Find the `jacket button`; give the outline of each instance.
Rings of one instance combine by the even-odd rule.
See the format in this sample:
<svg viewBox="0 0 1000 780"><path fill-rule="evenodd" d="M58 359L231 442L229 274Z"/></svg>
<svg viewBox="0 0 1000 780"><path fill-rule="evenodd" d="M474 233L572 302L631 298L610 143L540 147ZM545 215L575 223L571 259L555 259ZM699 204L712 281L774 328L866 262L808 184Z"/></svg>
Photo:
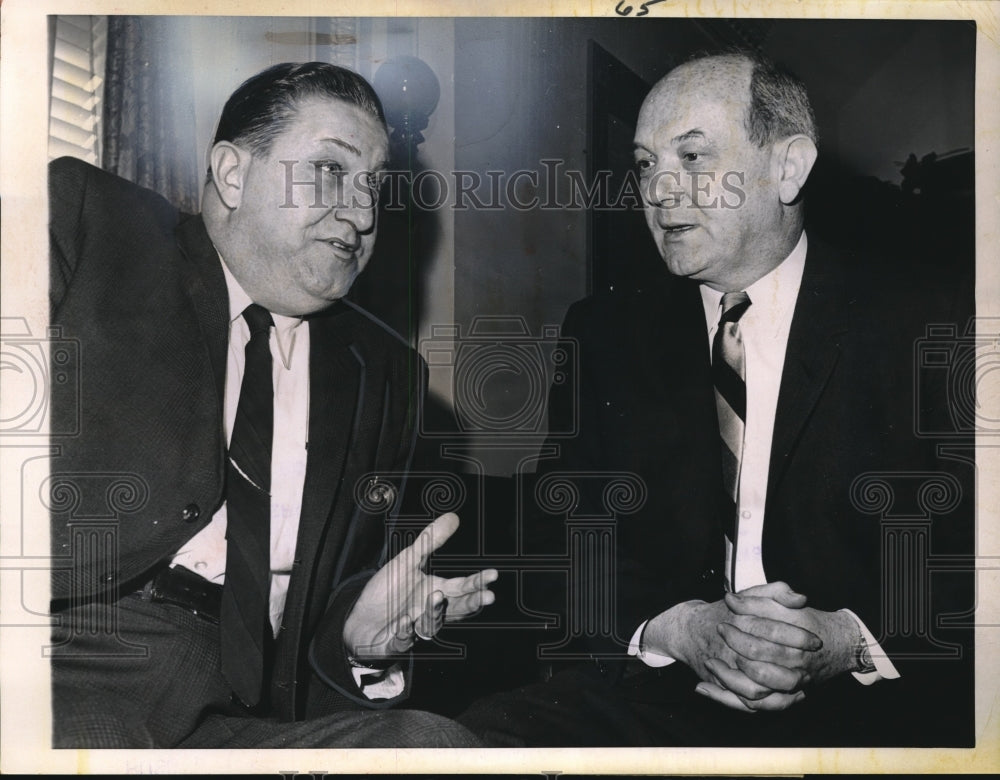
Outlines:
<svg viewBox="0 0 1000 780"><path fill-rule="evenodd" d="M715 574L715 570L712 568L707 568L702 572L701 577L703 581L708 581L712 579Z"/></svg>
<svg viewBox="0 0 1000 780"><path fill-rule="evenodd" d="M116 577L115 573L111 572L103 572L100 578L103 583L107 584L111 584L115 581Z"/></svg>
<svg viewBox="0 0 1000 780"><path fill-rule="evenodd" d="M200 509L198 505L194 503L189 503L182 511L181 516L183 521L189 523L197 521L200 516Z"/></svg>

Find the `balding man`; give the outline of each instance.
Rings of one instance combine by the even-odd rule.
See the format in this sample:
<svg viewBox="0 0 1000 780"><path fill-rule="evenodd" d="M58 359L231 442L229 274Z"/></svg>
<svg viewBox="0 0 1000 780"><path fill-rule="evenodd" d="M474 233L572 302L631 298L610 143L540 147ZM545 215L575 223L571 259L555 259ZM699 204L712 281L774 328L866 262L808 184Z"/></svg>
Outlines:
<svg viewBox="0 0 1000 780"><path fill-rule="evenodd" d="M579 341L582 387L579 400L554 386L549 417L561 421L578 402L580 434L550 468L561 473L633 473L645 483L645 503L637 513L617 518L615 564L584 570L577 586L615 595L613 635L591 637L580 649L597 661L568 667L540 685L478 703L460 719L495 745L944 745L971 744L971 647L967 630L947 629L939 617L972 608L968 576L905 573L916 558L899 559L885 520L914 498L901 491L921 479L955 494L930 512L934 551L971 554L972 452L948 461L914 430L914 346L929 325L972 304L939 281L932 289L835 251L805 233L803 189L817 156L817 132L807 93L796 78L753 56L730 54L697 58L674 69L653 88L640 110L634 142L647 224L669 273L636 289L600 293L570 308L563 332ZM898 505L879 513L866 501L866 479L900 492ZM575 516L606 513L583 479ZM615 581L590 582L595 572L609 572ZM902 625L918 614L924 629ZM946 414L942 403L923 412ZM561 537L555 522L548 543Z"/></svg>

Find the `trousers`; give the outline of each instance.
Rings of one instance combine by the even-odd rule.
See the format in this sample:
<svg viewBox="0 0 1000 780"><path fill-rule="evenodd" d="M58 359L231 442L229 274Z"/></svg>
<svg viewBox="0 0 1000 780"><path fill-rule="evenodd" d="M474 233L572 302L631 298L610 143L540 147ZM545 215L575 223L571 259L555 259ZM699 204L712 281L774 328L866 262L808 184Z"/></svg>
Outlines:
<svg viewBox="0 0 1000 780"><path fill-rule="evenodd" d="M415 710L348 710L298 722L281 722L275 718L252 716L231 700L231 690L221 673L218 626L177 605L148 600L141 592L125 595L112 605L81 605L55 612L51 663L52 681L53 743L54 748L255 748L302 747L369 748L392 747L478 747L482 743L465 728L442 716Z"/></svg>
<svg viewBox="0 0 1000 780"><path fill-rule="evenodd" d="M959 718L943 718L929 724L914 700L897 695L896 681L886 680L865 687L847 674L808 690L804 701L783 711L750 713L729 709L694 692L698 677L680 662L656 670L629 663L630 671L618 674L601 671L591 662L560 670L547 681L479 699L455 718L481 738L488 747L633 747L656 746L726 747L840 747L970 745ZM957 687L945 664L939 664L942 685Z"/></svg>

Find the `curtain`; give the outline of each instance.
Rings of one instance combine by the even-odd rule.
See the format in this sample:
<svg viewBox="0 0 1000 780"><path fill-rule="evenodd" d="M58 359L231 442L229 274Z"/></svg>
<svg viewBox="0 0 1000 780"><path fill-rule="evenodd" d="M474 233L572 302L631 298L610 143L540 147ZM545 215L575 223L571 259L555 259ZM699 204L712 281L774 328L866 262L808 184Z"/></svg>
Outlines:
<svg viewBox="0 0 1000 780"><path fill-rule="evenodd" d="M181 17L154 17L110 16L108 20L107 57L104 103L103 167L113 173L157 192L183 211L198 211L201 179L194 125L195 112L191 63L189 19Z"/></svg>

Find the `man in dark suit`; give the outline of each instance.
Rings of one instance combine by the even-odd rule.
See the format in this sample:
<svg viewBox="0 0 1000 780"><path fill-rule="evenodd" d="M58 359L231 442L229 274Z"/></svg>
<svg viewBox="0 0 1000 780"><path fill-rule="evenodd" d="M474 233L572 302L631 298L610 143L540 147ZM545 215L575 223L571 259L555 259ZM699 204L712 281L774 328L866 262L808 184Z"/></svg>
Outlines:
<svg viewBox="0 0 1000 780"><path fill-rule="evenodd" d="M929 284L829 248L804 232L803 189L817 155L816 126L805 90L795 78L754 57L732 54L699 58L673 69L647 96L637 121L635 152L648 226L669 272L635 289L598 294L570 308L563 335L577 340L581 374L579 399L557 385L550 396L550 418L563 431L579 413L579 432L545 473L577 484L578 501L568 512L581 517L608 515L595 473L629 473L641 479L641 507L616 519L613 563L591 566L570 586L612 599L608 631L581 631L582 645L562 648L595 659L560 670L546 682L477 703L459 719L496 745L972 745L971 573L974 463L971 437L957 435L948 454L915 430L917 398L921 419L947 419L949 398L920 383L914 349L931 323L966 323L973 297L942 277ZM558 550L565 537L557 516L535 529L543 550ZM930 563L938 555L958 563L931 576ZM564 596L564 605L592 603L578 593Z"/></svg>
<svg viewBox="0 0 1000 780"><path fill-rule="evenodd" d="M419 405L414 389L422 364L395 334L343 298L371 255L376 233L377 181L388 155L384 115L374 90L357 75L327 63L277 65L246 81L226 102L211 151L201 215L185 216L151 192L72 159L54 161L50 174L52 322L81 352L78 396L53 383L54 430L79 428L76 435L57 437L51 466L54 644L52 652L54 743L57 747L467 746L477 743L461 726L428 713L387 710L407 698L410 673L405 654L420 639L492 602L493 570L447 580L423 572L429 555L456 530L458 517L443 514L387 563L388 525L410 457Z"/></svg>

